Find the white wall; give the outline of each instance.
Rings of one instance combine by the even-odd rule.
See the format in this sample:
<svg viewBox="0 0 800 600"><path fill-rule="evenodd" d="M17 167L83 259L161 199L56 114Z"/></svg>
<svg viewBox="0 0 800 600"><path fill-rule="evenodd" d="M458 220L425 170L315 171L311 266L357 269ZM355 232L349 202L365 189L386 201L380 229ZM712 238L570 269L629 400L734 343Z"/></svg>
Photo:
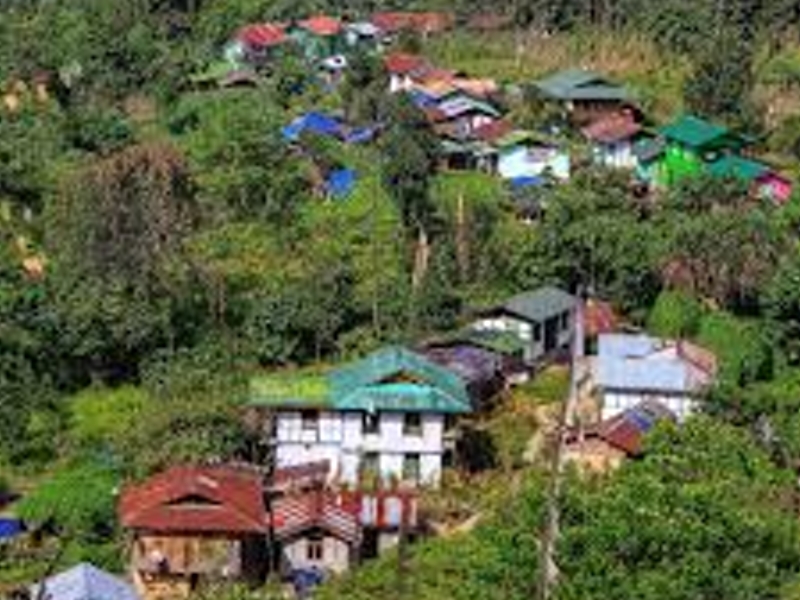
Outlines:
<svg viewBox="0 0 800 600"><path fill-rule="evenodd" d="M351 549L347 543L331 536L324 536L323 541L323 553L322 560L308 560L308 541L307 537L301 537L284 545L283 550L283 556L292 569L317 567L324 570L328 570L338 574L348 570L351 560Z"/></svg>
<svg viewBox="0 0 800 600"><path fill-rule="evenodd" d="M380 426L379 433L363 433L363 412L336 413L332 412L320 413L319 432L303 431L301 413L296 411L276 412L276 459L277 467L300 465L312 461L328 460L332 464L331 477L347 483L357 483L361 458L366 453L378 453L381 476L386 479L401 478L404 455L409 454L420 454L420 477L425 484L436 485L440 479L444 449L444 414L421 414L421 430L419 435L403 433L403 413L379 413Z"/></svg>
<svg viewBox="0 0 800 600"><path fill-rule="evenodd" d="M619 168L632 169L637 166L637 161L633 151L633 147L629 140L626 140L612 144L599 144L594 146L594 152L595 162L602 165L613 168Z"/></svg>
<svg viewBox="0 0 800 600"><path fill-rule="evenodd" d="M615 416L629 409L646 400L653 400L662 404L677 416L679 421L683 421L698 409L698 401L688 396L681 395L650 393L642 391L638 392L601 391L600 395L601 403L601 419L605 420Z"/></svg>

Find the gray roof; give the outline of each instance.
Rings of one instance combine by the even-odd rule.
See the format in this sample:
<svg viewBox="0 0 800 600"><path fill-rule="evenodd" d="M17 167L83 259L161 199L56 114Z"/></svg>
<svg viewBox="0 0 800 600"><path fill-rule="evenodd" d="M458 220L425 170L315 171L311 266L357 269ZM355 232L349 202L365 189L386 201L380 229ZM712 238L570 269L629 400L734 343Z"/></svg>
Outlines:
<svg viewBox="0 0 800 600"><path fill-rule="evenodd" d="M133 588L123 580L87 563L82 563L70 569L45 580L43 599L48 600L139 600L137 595ZM39 585L33 585L31 589L31 596L37 598L39 591Z"/></svg>
<svg viewBox="0 0 800 600"><path fill-rule="evenodd" d="M574 310L578 300L573 296L555 287L543 287L534 291L522 293L511 298L498 308L503 311L521 318L530 322L541 322L565 312Z"/></svg>
<svg viewBox="0 0 800 600"><path fill-rule="evenodd" d="M698 383L693 374L693 367L689 361L674 353L666 352L668 345L662 340L645 335L603 334L598 337L598 352L595 384L600 388L624 391L648 391L681 394L689 394L697 391Z"/></svg>
<svg viewBox="0 0 800 600"><path fill-rule="evenodd" d="M620 101L630 100L633 96L626 88L609 80L602 75L587 70L576 69L560 71L533 83L544 95L550 98L560 100L597 100Z"/></svg>

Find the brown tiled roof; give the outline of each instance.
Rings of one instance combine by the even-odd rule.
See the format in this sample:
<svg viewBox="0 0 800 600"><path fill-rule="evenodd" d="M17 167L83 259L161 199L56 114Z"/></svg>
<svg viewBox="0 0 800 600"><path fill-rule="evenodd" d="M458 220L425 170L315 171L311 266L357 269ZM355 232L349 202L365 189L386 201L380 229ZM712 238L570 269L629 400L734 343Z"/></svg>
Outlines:
<svg viewBox="0 0 800 600"><path fill-rule="evenodd" d="M474 130L473 135L476 139L489 143L492 143L502 138L512 132L514 128L513 124L506 120L497 120L486 124Z"/></svg>
<svg viewBox="0 0 800 600"><path fill-rule="evenodd" d="M254 471L222 466L176 466L141 483L124 489L118 505L118 515L124 528L163 532L224 533L262 533L268 531L268 520L263 498L264 493L261 476Z"/></svg>
<svg viewBox="0 0 800 600"><path fill-rule="evenodd" d="M356 515L349 512L336 503L334 496L323 491L315 491L305 492L299 495L288 495L273 501L272 508L272 523L276 539L284 540L312 529L321 529L329 532L341 539L351 543L356 543L360 538L360 526Z"/></svg>
<svg viewBox="0 0 800 600"><path fill-rule="evenodd" d="M618 324L618 318L613 308L610 303L590 298L586 303L583 311L584 319L584 325L585 335L594 337L602 333L610 333L616 331Z"/></svg>

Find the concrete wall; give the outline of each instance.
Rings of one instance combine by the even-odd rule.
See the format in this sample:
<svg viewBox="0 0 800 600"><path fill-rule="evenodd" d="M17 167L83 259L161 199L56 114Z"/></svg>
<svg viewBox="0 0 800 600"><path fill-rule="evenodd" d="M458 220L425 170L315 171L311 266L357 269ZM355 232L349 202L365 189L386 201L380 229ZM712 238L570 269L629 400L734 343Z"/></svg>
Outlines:
<svg viewBox="0 0 800 600"><path fill-rule="evenodd" d="M292 466L327 459L332 466L331 477L349 483L357 483L362 456L366 453L377 453L380 473L384 479L401 478L404 455L417 453L420 457L420 475L423 483L436 485L440 479L442 458L444 451L444 414L421 414L421 431L417 434L403 432L403 413L379 413L379 433L363 433L363 412L326 412L320 414L318 431L303 430L301 413L296 411L283 411L276 414L276 461L278 467Z"/></svg>

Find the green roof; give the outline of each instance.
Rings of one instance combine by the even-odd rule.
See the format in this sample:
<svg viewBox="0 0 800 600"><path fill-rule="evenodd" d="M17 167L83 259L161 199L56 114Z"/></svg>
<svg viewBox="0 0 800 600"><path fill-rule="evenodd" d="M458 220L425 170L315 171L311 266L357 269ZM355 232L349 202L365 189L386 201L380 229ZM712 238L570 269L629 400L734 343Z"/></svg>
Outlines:
<svg viewBox="0 0 800 600"><path fill-rule="evenodd" d="M274 408L311 408L350 411L367 411L463 413L472 411L465 382L453 372L430 361L421 355L401 347L391 346L375 352L362 359L325 373L286 373L255 378L251 382L250 405ZM400 376L399 380L391 379Z"/></svg>
<svg viewBox="0 0 800 600"><path fill-rule="evenodd" d="M632 95L625 87L610 81L603 76L591 71L579 69L570 69L554 73L533 83L546 97L559 100L592 100L623 101L632 99Z"/></svg>
<svg viewBox="0 0 800 600"><path fill-rule="evenodd" d="M523 293L513 297L503 304L495 309L512 314L527 321L540 323L564 312L571 311L575 308L577 301L575 297L555 287L544 287L534 291Z"/></svg>
<svg viewBox="0 0 800 600"><path fill-rule="evenodd" d="M726 177L740 179L746 181L753 181L769 173L771 170L768 166L760 162L734 155L726 155L708 166L709 173L718 177Z"/></svg>
<svg viewBox="0 0 800 600"><path fill-rule="evenodd" d="M683 115L674 121L660 128L659 133L667 139L693 148L700 148L705 146L714 145L718 146L723 145L723 141L727 139L733 141L737 139L728 128L691 115Z"/></svg>

